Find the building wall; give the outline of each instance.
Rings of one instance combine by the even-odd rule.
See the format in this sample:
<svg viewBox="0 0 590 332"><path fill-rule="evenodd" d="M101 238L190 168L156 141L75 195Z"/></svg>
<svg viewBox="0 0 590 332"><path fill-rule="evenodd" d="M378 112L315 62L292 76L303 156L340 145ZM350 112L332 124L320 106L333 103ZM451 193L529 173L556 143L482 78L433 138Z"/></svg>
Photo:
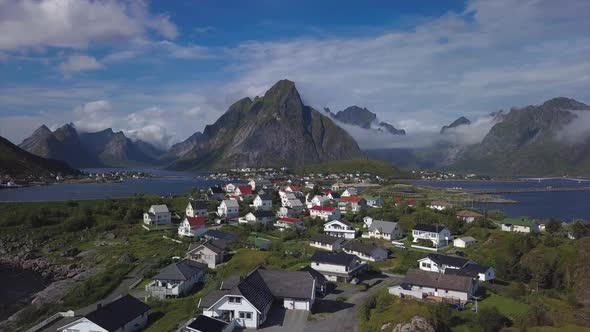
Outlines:
<svg viewBox="0 0 590 332"><path fill-rule="evenodd" d="M256 328L262 323L266 320L266 315L270 308L270 304L263 313L261 316L256 310L246 299L242 297L241 303L239 304L229 302L229 298L226 296L220 301L211 308L203 311L203 314L210 317L220 317L223 311L233 311L234 315L234 318L240 326L248 328ZM239 319L239 312L252 312L252 319Z"/></svg>

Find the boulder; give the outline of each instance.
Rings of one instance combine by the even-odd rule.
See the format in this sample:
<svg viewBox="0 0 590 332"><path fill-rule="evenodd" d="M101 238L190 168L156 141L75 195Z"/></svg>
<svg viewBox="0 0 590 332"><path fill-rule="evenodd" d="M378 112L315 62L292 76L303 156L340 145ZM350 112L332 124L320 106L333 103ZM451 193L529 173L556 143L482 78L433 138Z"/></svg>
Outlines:
<svg viewBox="0 0 590 332"><path fill-rule="evenodd" d="M397 324L393 330L393 332L436 332L433 326L429 323L427 319L419 316L414 316L410 322Z"/></svg>

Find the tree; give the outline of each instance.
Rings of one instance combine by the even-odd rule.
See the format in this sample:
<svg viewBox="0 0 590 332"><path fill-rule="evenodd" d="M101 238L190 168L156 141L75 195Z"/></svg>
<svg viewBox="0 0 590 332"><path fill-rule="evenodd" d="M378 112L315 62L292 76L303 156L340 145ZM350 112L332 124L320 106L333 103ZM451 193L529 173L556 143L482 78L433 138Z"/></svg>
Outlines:
<svg viewBox="0 0 590 332"><path fill-rule="evenodd" d="M575 239L579 239L587 235L589 231L585 224L580 220L576 220L571 226L571 230L572 234Z"/></svg>
<svg viewBox="0 0 590 332"><path fill-rule="evenodd" d="M496 332L501 330L509 325L510 321L509 319L500 313L496 307L484 307L479 310L478 315L476 321L482 330L486 332Z"/></svg>
<svg viewBox="0 0 590 332"><path fill-rule="evenodd" d="M552 218L553 219L550 219L546 225L546 231L551 234L557 233L561 228L561 222L557 220Z"/></svg>
<svg viewBox="0 0 590 332"><path fill-rule="evenodd" d="M451 310L449 306L445 304L438 304L430 307L431 318L430 320L436 332L445 332L450 331L450 326L449 328L451 322L452 314Z"/></svg>

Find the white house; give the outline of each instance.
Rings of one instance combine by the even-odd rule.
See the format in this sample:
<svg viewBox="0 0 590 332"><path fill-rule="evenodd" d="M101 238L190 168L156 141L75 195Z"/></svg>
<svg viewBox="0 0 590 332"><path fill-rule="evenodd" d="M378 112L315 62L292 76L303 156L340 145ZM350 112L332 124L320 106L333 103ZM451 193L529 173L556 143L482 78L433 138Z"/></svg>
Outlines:
<svg viewBox="0 0 590 332"><path fill-rule="evenodd" d="M432 241L434 247L439 247L446 246L452 239L451 235L450 230L443 225L433 224L417 224L412 230L413 242L416 243L420 239L428 240Z"/></svg>
<svg viewBox="0 0 590 332"><path fill-rule="evenodd" d="M227 253L226 249L227 245L227 241L221 240L209 240L205 242L200 244L190 245L194 248L190 248L186 255L188 259L206 264L210 269L215 269L217 265L223 263L226 257Z"/></svg>
<svg viewBox="0 0 590 332"><path fill-rule="evenodd" d="M467 258L432 253L423 258L418 260L419 269L426 271L449 274L468 276L481 281L487 281L495 279L495 270L490 267L482 266Z"/></svg>
<svg viewBox="0 0 590 332"><path fill-rule="evenodd" d="M143 220L146 225L163 225L171 223L171 214L168 209L166 205L152 205L148 211L144 213Z"/></svg>
<svg viewBox="0 0 590 332"><path fill-rule="evenodd" d="M363 243L359 241L354 240L346 243L343 247L343 251L349 254L355 255L361 259L367 261L382 261L388 259L388 253L386 249L382 247L378 246L374 244Z"/></svg>
<svg viewBox="0 0 590 332"><path fill-rule="evenodd" d="M483 215L479 214L479 213L467 210L457 211L456 216L457 218L467 223L470 223L474 221L478 218L483 217Z"/></svg>
<svg viewBox="0 0 590 332"><path fill-rule="evenodd" d="M358 192L356 188L352 187L348 187L346 190L345 189L341 195L341 197L347 197L354 196L358 195Z"/></svg>
<svg viewBox="0 0 590 332"><path fill-rule="evenodd" d="M253 206L255 210L272 210L273 207L272 202L272 197L269 195L257 195L254 200L253 202Z"/></svg>
<svg viewBox="0 0 590 332"><path fill-rule="evenodd" d="M223 189L221 187L217 186L213 186L208 189L208 195L213 199L217 200L221 200L225 197L225 193Z"/></svg>
<svg viewBox="0 0 590 332"><path fill-rule="evenodd" d="M272 187L272 183L270 180L264 179L252 179L247 183L251 186L252 190L256 190L261 189L268 188Z"/></svg>
<svg viewBox="0 0 590 332"><path fill-rule="evenodd" d="M390 241L400 239L403 237L403 232L401 227L398 222L394 222L379 220L371 220L370 225L368 228L368 232L362 235L363 238L369 238L384 239Z"/></svg>
<svg viewBox="0 0 590 332"><path fill-rule="evenodd" d="M383 198L380 196L363 195L363 197L367 203L368 206L376 208L379 208L383 206L384 202Z"/></svg>
<svg viewBox="0 0 590 332"><path fill-rule="evenodd" d="M454 247L465 248L466 248L476 243L476 239L472 237L466 236L467 237L462 237L454 239L453 242Z"/></svg>
<svg viewBox="0 0 590 332"><path fill-rule="evenodd" d="M401 284L389 288L389 293L396 296L415 298L420 300L431 299L438 302L454 303L462 305L471 300L473 295L478 287L477 281L471 278L462 276L442 274L435 272L431 272L415 269L409 269Z"/></svg>
<svg viewBox="0 0 590 332"><path fill-rule="evenodd" d="M207 203L206 201L198 200L190 200L186 208L186 216L191 217L207 217L208 215Z"/></svg>
<svg viewBox="0 0 590 332"><path fill-rule="evenodd" d="M187 216L180 224L178 228L178 235L181 237L198 237L202 235L208 231L208 229L206 226L206 220L202 217L191 217Z"/></svg>
<svg viewBox="0 0 590 332"><path fill-rule="evenodd" d="M185 259L179 262L170 264L164 268L154 277L152 282L145 286L146 293L151 296L161 299L172 297L178 297L188 294L194 287L198 283L204 281L204 265L195 261Z"/></svg>
<svg viewBox="0 0 590 332"><path fill-rule="evenodd" d="M258 210L260 211L256 211L248 213L245 217L237 219L239 223L241 223L256 224L254 223L270 224L274 222L276 218L274 211Z"/></svg>
<svg viewBox="0 0 590 332"><path fill-rule="evenodd" d="M306 197L306 202L307 208L311 208L315 206L323 206L331 200L326 196L324 195L314 195L312 199L308 200Z"/></svg>
<svg viewBox="0 0 590 332"><path fill-rule="evenodd" d="M279 230L291 229L300 228L304 228L304 224L303 221L297 218L283 217L281 218L280 218L275 222L274 227L281 229Z"/></svg>
<svg viewBox="0 0 590 332"><path fill-rule="evenodd" d="M349 208L351 212L355 213L359 212L362 208L366 207L366 203L365 199L359 196L342 196L339 200L338 206L341 211L346 212Z"/></svg>
<svg viewBox="0 0 590 332"><path fill-rule="evenodd" d="M350 223L345 221L334 220L324 224L324 233L327 235L349 239L354 239L356 236L356 229L354 229Z"/></svg>
<svg viewBox="0 0 590 332"><path fill-rule="evenodd" d="M539 228L537 222L533 220L526 218L507 218L502 221L501 228L502 231L512 232L519 233L539 233Z"/></svg>
<svg viewBox="0 0 590 332"><path fill-rule="evenodd" d="M309 210L310 214L310 217L315 219L316 218L326 221L329 221L339 219L341 216L340 210L334 207L314 206Z"/></svg>
<svg viewBox="0 0 590 332"><path fill-rule="evenodd" d="M242 199L249 199L253 197L252 189L251 186L247 185L240 185L235 189L234 194L238 196Z"/></svg>
<svg viewBox="0 0 590 332"><path fill-rule="evenodd" d="M445 201L439 200L434 200L436 201L432 201L427 207L434 210L441 211L452 208L454 206L450 203Z"/></svg>
<svg viewBox="0 0 590 332"><path fill-rule="evenodd" d="M297 217L300 213L297 211L291 208L287 207L280 207L277 212L277 217Z"/></svg>
<svg viewBox="0 0 590 332"><path fill-rule="evenodd" d="M219 217L229 219L235 218L239 216L239 204L236 200L232 199L226 199L228 200L223 200L218 207L218 209L217 213Z"/></svg>
<svg viewBox="0 0 590 332"><path fill-rule="evenodd" d="M256 329L267 320L269 311L274 303L281 303L286 310L303 310L310 311L315 301L315 280L309 272L301 271L276 271L257 268L244 277L233 276L223 281L220 289L212 292L200 299L198 306L203 309L203 315L220 319L229 322L235 320L241 326L245 328Z"/></svg>
<svg viewBox="0 0 590 332"><path fill-rule="evenodd" d="M83 317L67 324L57 329L60 332L132 332L141 331L147 325L150 308L148 305L130 295L125 295L103 306L99 304L96 309Z"/></svg>
<svg viewBox="0 0 590 332"><path fill-rule="evenodd" d="M322 234L314 234L310 239L310 246L330 251L337 251L341 249L343 244L346 241L342 238L335 237Z"/></svg>
<svg viewBox="0 0 590 332"><path fill-rule="evenodd" d="M342 252L330 252L317 250L311 257L311 267L315 270L323 275L327 280L335 282L349 282L365 270L366 264L360 261L360 260L356 255L352 255Z"/></svg>

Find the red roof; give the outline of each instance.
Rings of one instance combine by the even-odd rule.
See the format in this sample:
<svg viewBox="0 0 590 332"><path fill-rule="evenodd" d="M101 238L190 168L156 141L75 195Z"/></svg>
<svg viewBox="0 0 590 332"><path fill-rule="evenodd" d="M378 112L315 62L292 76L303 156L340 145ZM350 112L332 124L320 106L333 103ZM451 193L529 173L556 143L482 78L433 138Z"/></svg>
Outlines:
<svg viewBox="0 0 590 332"><path fill-rule="evenodd" d="M459 217L481 217L482 215L476 212L465 210L461 211L460 211L455 214Z"/></svg>
<svg viewBox="0 0 590 332"><path fill-rule="evenodd" d="M301 188L298 186L290 185L292 186L288 186L288 189L289 187L291 191L296 192L301 191Z"/></svg>
<svg viewBox="0 0 590 332"><path fill-rule="evenodd" d="M333 211L337 208L333 207L329 207L317 206L313 206L311 209L311 210L320 211L332 212Z"/></svg>
<svg viewBox="0 0 590 332"><path fill-rule="evenodd" d="M293 223L299 222L300 220L296 218L284 217L279 219L280 222Z"/></svg>
<svg viewBox="0 0 590 332"><path fill-rule="evenodd" d="M408 199L407 202L408 205L416 205L416 200L414 199Z"/></svg>
<svg viewBox="0 0 590 332"><path fill-rule="evenodd" d="M205 226L206 224L206 220L202 217L191 217L187 216L186 218L191 228L200 228Z"/></svg>
<svg viewBox="0 0 590 332"><path fill-rule="evenodd" d="M252 194L252 190L251 186L247 185L242 185L244 186L238 186L238 188L241 194L244 195L250 195Z"/></svg>
<svg viewBox="0 0 590 332"><path fill-rule="evenodd" d="M358 203L363 198L359 196L343 196L345 197L340 197L340 201L347 202L351 202Z"/></svg>

